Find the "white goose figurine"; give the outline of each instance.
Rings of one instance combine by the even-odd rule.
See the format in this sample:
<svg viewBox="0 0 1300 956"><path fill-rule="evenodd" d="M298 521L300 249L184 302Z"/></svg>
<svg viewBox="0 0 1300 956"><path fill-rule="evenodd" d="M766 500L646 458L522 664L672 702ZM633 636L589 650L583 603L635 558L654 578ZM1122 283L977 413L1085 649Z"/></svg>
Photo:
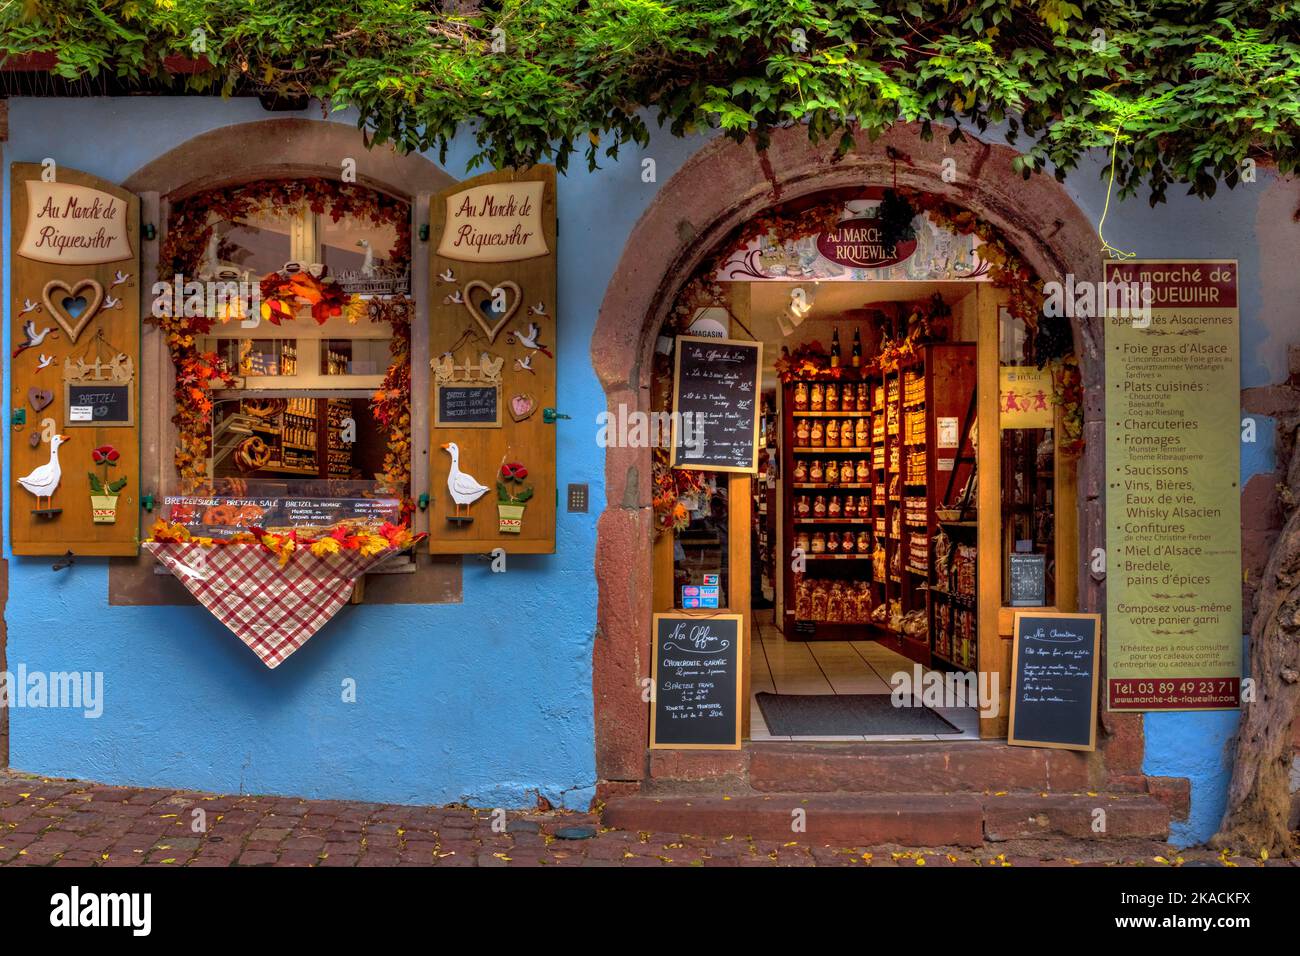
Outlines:
<svg viewBox="0 0 1300 956"><path fill-rule="evenodd" d="M50 498L61 482L61 468L58 458L58 449L61 443L69 440L69 436L56 434L50 440L50 461L46 464L39 466L26 476L17 479L20 484L37 498L37 509L41 510L41 499L45 497L47 508L50 504Z"/></svg>
<svg viewBox="0 0 1300 956"><path fill-rule="evenodd" d="M440 446L451 455L451 463L447 483L450 494L456 506L455 517L462 517L462 508L466 509L490 489L472 476L459 469L459 449L457 443L449 442Z"/></svg>

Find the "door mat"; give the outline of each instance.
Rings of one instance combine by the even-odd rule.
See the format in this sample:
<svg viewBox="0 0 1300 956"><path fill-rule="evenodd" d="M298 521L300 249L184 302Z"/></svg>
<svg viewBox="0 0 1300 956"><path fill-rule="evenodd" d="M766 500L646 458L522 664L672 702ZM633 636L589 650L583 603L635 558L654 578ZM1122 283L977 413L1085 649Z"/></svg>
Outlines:
<svg viewBox="0 0 1300 956"><path fill-rule="evenodd" d="M826 736L954 734L962 732L935 711L918 703L910 707L896 707L891 694L809 695L762 692L755 695L771 736Z"/></svg>

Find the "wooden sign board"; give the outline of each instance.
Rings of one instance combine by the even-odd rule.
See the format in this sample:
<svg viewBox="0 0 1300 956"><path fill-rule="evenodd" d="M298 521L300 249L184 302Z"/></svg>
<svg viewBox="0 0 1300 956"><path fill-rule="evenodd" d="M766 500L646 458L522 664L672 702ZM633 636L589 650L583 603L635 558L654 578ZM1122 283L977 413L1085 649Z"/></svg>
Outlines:
<svg viewBox="0 0 1300 956"><path fill-rule="evenodd" d="M679 612L653 615L652 682L654 698L651 704L650 741L651 749L740 749L742 740L741 724L744 684L742 678L743 614L704 615Z"/></svg>
<svg viewBox="0 0 1300 956"><path fill-rule="evenodd" d="M111 183L64 166L52 167L53 181L46 181L44 165L15 163L11 168L11 306L9 383L12 414L26 420L9 426L11 478L9 500L12 549L18 555L136 555L139 547L141 475L135 376L140 357L139 198ZM92 503L91 472L106 486L125 477L126 482L116 496L108 494ZM91 452L108 444L118 455L112 465L95 464ZM64 436L52 454L54 435Z"/></svg>
<svg viewBox="0 0 1300 956"><path fill-rule="evenodd" d="M1100 615L1041 611L1016 611L1014 619L1011 697L1008 738L1009 744L1090 751L1095 750L1099 675Z"/></svg>
<svg viewBox="0 0 1300 956"><path fill-rule="evenodd" d="M758 466L759 404L762 369L762 343L702 336L678 336L676 340L673 403L672 468L757 474Z"/></svg>
<svg viewBox="0 0 1300 956"><path fill-rule="evenodd" d="M499 547L510 553L554 553L556 508L555 425L546 422L543 409L556 407L557 316L555 169L548 165L528 169L489 173L458 184L433 197L430 206L430 355L434 357L430 388L430 552L448 554L487 553ZM522 486L533 487L516 534L502 529L511 526L498 511L497 478L503 463L520 463L528 470ZM469 503L457 503L449 486L454 461L444 445L455 445L461 489L486 486L489 490Z"/></svg>

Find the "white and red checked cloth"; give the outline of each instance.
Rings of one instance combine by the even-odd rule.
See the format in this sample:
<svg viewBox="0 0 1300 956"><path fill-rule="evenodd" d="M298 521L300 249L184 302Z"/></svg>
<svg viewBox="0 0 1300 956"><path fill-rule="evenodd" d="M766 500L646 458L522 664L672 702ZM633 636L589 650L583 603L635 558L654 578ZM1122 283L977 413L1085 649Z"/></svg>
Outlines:
<svg viewBox="0 0 1300 956"><path fill-rule="evenodd" d="M269 668L275 668L309 640L325 624L350 600L357 577L395 552L391 547L369 558L348 550L318 558L306 548L296 550L282 569L277 557L259 544L238 544L208 547L193 543L147 542L143 545L188 588L201 604L256 653Z"/></svg>

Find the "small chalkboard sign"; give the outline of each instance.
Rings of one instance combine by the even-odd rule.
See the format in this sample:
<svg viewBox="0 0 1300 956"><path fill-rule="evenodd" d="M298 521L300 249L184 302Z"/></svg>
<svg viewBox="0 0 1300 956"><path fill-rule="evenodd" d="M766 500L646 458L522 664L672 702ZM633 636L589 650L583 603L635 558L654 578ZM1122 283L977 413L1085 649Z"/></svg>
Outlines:
<svg viewBox="0 0 1300 956"><path fill-rule="evenodd" d="M1091 751L1095 749L1099 671L1100 615L1056 612L1019 611L1014 616L1013 668L1008 740L1010 744Z"/></svg>
<svg viewBox="0 0 1300 956"><path fill-rule="evenodd" d="M1009 577L1010 589L1010 607L1040 607L1046 605L1046 555L1040 554L1011 552L1010 557Z"/></svg>
<svg viewBox="0 0 1300 956"><path fill-rule="evenodd" d="M762 366L762 343L700 336L677 336L676 346L672 425L672 467L681 469L757 473L759 414Z"/></svg>
<svg viewBox="0 0 1300 956"><path fill-rule="evenodd" d="M134 395L134 381L122 384L88 383L65 383L64 424L69 427L133 426L135 406Z"/></svg>
<svg viewBox="0 0 1300 956"><path fill-rule="evenodd" d="M478 427L482 428L501 427L500 385L458 383L438 384L436 390L435 427Z"/></svg>
<svg viewBox="0 0 1300 956"><path fill-rule="evenodd" d="M743 622L742 614L695 615L680 613L653 615L653 680L654 696L651 706L650 745L651 749L741 749L742 682L741 677Z"/></svg>

